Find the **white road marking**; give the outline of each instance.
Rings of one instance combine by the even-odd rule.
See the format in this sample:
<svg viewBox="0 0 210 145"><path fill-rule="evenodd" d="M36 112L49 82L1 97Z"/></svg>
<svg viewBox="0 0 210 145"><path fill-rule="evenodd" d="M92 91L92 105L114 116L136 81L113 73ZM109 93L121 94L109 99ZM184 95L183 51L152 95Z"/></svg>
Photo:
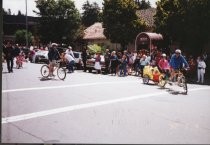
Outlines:
<svg viewBox="0 0 210 145"><path fill-rule="evenodd" d="M139 99L146 98L163 95L168 94L168 92L160 92L158 93L151 93L143 95L134 96L130 96L125 98L116 99L112 100L100 101L91 103L83 104L82 104L71 106L59 108L43 111L26 114L14 116L2 118L2 124L13 122L21 121L30 119L35 118L51 115L55 114L62 113L70 111L78 110L88 108L105 105L121 102L130 101ZM205 90L210 89L210 87L203 87L201 88L197 88L188 90L191 91L189 92L196 91Z"/></svg>
<svg viewBox="0 0 210 145"><path fill-rule="evenodd" d="M6 90L2 90L2 93L16 92L27 91L39 90L54 89L70 88L75 87L89 86L100 85L109 84L113 84L128 83L136 83L140 81L117 81L115 82L104 82L90 83L78 84L70 85L58 86L42 87L27 88L13 89Z"/></svg>

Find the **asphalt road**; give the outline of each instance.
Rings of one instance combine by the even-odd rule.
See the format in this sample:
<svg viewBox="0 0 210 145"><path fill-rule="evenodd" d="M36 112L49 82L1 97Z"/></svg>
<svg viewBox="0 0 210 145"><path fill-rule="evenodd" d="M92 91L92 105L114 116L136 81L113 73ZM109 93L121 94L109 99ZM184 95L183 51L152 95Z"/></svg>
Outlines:
<svg viewBox="0 0 210 145"><path fill-rule="evenodd" d="M67 78L63 81L56 78L46 80L41 77L40 70L41 64L36 64L26 63L22 69L14 69L14 73L6 73L6 64L4 64L4 68L2 76L2 143L9 143L89 143L136 144L210 144L210 96L209 94L210 86L188 84L189 91L188 95L182 94L180 88L173 86L167 86L166 89L161 89L152 83L149 85L142 84L142 79L134 76L122 77L89 73L85 73L79 70L72 74L67 74Z"/></svg>

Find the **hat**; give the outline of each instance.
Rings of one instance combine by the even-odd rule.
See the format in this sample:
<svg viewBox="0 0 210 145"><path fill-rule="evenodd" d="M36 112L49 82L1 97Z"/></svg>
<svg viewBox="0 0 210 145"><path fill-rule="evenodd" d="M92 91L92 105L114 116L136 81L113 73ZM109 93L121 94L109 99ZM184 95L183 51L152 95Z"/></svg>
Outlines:
<svg viewBox="0 0 210 145"><path fill-rule="evenodd" d="M57 46L57 43L53 43L50 45L54 46Z"/></svg>
<svg viewBox="0 0 210 145"><path fill-rule="evenodd" d="M181 50L180 49L176 49L175 53L177 53L181 54Z"/></svg>
<svg viewBox="0 0 210 145"><path fill-rule="evenodd" d="M70 46L67 47L70 49L72 49L72 47Z"/></svg>
<svg viewBox="0 0 210 145"><path fill-rule="evenodd" d="M163 52L162 57L166 57L166 54L164 53Z"/></svg>

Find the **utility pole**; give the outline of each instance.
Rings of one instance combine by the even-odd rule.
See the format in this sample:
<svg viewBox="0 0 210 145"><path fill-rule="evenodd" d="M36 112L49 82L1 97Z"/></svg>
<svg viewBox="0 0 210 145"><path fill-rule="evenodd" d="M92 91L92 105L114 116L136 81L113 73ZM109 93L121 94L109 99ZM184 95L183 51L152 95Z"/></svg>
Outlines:
<svg viewBox="0 0 210 145"><path fill-rule="evenodd" d="M27 0L25 0L26 8L26 48L28 48L28 22L27 9Z"/></svg>

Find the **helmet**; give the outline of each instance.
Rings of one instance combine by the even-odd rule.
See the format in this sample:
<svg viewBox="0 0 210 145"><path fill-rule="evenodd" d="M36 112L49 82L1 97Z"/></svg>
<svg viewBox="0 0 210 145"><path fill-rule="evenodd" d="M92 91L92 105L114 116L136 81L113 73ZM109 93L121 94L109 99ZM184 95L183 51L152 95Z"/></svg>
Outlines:
<svg viewBox="0 0 210 145"><path fill-rule="evenodd" d="M166 57L166 54L164 53L163 52L162 57Z"/></svg>
<svg viewBox="0 0 210 145"><path fill-rule="evenodd" d="M50 44L53 46L57 46L57 44L55 43Z"/></svg>
<svg viewBox="0 0 210 145"><path fill-rule="evenodd" d="M180 49L176 49L175 53L177 53L181 54L181 50Z"/></svg>

